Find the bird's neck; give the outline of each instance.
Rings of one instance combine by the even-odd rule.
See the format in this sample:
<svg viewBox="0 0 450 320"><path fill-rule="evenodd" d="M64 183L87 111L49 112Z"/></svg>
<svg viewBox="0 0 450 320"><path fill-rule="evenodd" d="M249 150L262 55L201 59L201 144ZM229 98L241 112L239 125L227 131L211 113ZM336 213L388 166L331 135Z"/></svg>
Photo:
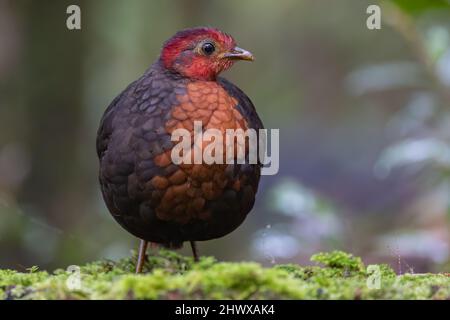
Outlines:
<svg viewBox="0 0 450 320"><path fill-rule="evenodd" d="M169 66L161 57L158 62L159 67L163 69L167 72L175 74L188 80L192 80L196 81L200 80L207 81L215 81L217 77L217 71L213 70L207 61L198 60L194 63L186 63L186 61L182 61L174 60Z"/></svg>

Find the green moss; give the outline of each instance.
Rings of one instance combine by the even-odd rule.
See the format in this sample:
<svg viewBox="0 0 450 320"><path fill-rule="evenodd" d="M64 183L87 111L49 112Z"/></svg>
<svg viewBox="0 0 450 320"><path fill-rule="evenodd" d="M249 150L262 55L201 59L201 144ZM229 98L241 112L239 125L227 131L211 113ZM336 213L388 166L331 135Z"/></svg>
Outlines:
<svg viewBox="0 0 450 320"><path fill-rule="evenodd" d="M313 256L312 261L319 263L323 266L302 266L294 264L277 265L270 268L264 268L260 264L249 262L236 263L218 262L214 258L204 257L197 264L189 257L183 257L172 251L162 250L156 255L151 256L144 266L144 273L140 275L133 274L135 256L115 262L111 261L98 261L79 267L80 286L73 286L74 274L61 269L57 270L51 274L31 268L27 274L9 270L0 270L0 298L5 299L450 299L450 277L444 274L404 275L397 276L388 265L378 265L367 271L360 258L342 252L320 253ZM374 275L373 270L377 271L381 278L380 289L370 289L367 285L367 279Z"/></svg>
<svg viewBox="0 0 450 320"><path fill-rule="evenodd" d="M364 272L365 268L361 258L357 257L345 252L339 251L334 251L329 253L320 253L316 254L311 257L311 261L323 264L325 266L331 268L349 272Z"/></svg>

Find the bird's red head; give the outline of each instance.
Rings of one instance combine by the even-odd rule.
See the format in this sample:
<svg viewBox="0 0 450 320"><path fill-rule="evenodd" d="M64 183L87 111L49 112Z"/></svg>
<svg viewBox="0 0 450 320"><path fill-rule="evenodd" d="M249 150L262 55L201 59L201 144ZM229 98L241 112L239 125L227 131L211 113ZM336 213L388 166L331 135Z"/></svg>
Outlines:
<svg viewBox="0 0 450 320"><path fill-rule="evenodd" d="M199 28L187 29L177 33L165 43L161 53L161 58L163 65L169 70L190 78L205 80L214 80L219 73L229 68L238 60L254 60L253 55L249 52L236 46L235 40L229 35L217 29L201 27Z"/></svg>

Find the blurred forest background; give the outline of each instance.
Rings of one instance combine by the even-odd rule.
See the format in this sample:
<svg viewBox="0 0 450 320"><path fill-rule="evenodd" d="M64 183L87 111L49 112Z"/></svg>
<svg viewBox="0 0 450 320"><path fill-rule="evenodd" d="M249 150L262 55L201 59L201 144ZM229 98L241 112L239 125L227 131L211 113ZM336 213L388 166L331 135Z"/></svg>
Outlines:
<svg viewBox="0 0 450 320"><path fill-rule="evenodd" d="M399 272L449 271L450 264L450 0L400 0L383 2L360 0L318 1L314 0L262 1L146 1L142 0L52 1L0 0L0 267L23 270L33 265L51 269L101 258L117 259L128 255L139 243L111 218L101 198L97 179L96 132L101 115L112 99L132 81L139 77L157 57L162 43L179 29L201 25L215 26L233 35L240 46L254 52L255 63L239 63L224 75L237 84L251 97L267 128L280 128L280 171L278 175L263 177L255 208L238 230L223 238L198 244L202 254L213 255L222 260L255 260L267 264L289 262L308 263L309 256L317 251L340 249L362 256L366 262L388 262ZM66 27L66 7L78 3L82 13L82 31L69 31ZM368 30L366 9L371 4L381 4L382 30Z"/></svg>

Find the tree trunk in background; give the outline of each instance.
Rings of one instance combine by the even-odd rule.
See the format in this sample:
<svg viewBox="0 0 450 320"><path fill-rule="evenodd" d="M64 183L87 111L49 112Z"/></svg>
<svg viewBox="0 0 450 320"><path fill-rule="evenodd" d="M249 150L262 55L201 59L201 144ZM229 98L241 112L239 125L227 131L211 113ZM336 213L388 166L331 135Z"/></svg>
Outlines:
<svg viewBox="0 0 450 320"><path fill-rule="evenodd" d="M75 169L77 164L78 135L82 118L81 97L83 33L79 30L71 31L66 28L66 8L75 1L49 1L27 1L18 8L23 14L24 28L23 84L22 93L27 111L27 136L25 143L31 158L31 173L22 190L20 201L30 204L53 225L60 226L70 223L70 218L76 219L77 215L72 212L80 208L75 190L83 190L82 180Z"/></svg>

